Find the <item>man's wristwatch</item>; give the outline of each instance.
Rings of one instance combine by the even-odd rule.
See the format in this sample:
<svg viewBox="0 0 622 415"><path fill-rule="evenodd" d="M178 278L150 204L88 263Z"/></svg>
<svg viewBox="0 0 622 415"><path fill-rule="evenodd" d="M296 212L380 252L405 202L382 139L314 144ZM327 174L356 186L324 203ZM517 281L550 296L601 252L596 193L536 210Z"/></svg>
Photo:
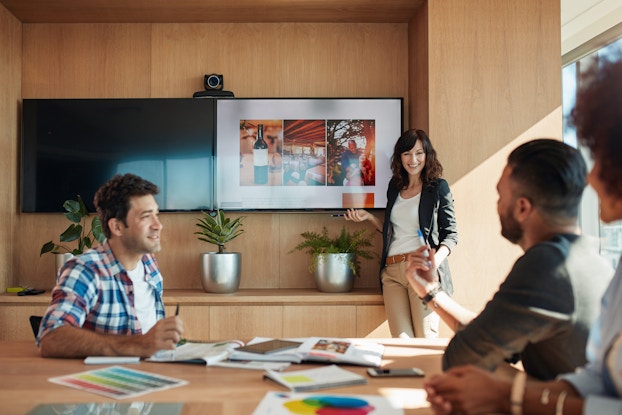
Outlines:
<svg viewBox="0 0 622 415"><path fill-rule="evenodd" d="M435 297L438 293L442 291L442 287L439 283L436 287L429 291L427 295L424 298L420 297L420 299L424 305L426 305L435 298Z"/></svg>

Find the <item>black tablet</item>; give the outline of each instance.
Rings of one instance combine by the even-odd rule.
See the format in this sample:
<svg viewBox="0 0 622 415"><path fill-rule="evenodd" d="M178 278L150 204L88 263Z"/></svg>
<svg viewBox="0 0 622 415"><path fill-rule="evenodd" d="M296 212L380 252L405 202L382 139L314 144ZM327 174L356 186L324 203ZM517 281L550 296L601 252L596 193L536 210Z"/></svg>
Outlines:
<svg viewBox="0 0 622 415"><path fill-rule="evenodd" d="M301 345L301 342L290 341L286 340L275 339L244 346L237 348L236 351L242 351L261 354L269 354L278 352L290 349L294 349Z"/></svg>

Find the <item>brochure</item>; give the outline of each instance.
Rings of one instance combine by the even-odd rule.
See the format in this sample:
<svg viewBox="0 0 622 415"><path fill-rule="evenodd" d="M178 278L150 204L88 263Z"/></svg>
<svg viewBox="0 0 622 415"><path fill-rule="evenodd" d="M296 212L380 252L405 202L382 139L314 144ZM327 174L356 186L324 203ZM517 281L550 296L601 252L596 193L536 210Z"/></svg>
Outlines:
<svg viewBox="0 0 622 415"><path fill-rule="evenodd" d="M394 407L387 398L377 395L350 395L328 394L292 393L286 392L268 392L251 415L284 415L317 414L323 413L330 414L354 414L377 415L404 415L403 409Z"/></svg>
<svg viewBox="0 0 622 415"><path fill-rule="evenodd" d="M244 343L237 340L215 343L208 343L188 342L178 346L173 350L163 350L159 351L151 357L145 360L151 362L166 362L193 363L211 365L227 359L235 348L242 346Z"/></svg>
<svg viewBox="0 0 622 415"><path fill-rule="evenodd" d="M370 341L363 341L355 342L349 339L339 338L329 338L312 337L304 339L296 339L303 342L298 348L267 354L245 352L233 349L228 359L233 360L276 361L296 363L300 363L304 361L313 362L324 362L375 367L380 367L384 350L384 345ZM267 340L266 338L255 338L249 344Z"/></svg>
<svg viewBox="0 0 622 415"><path fill-rule="evenodd" d="M264 376L264 380L269 380L287 388L294 392L302 392L330 388L366 384L368 380L363 376L358 374L341 368L336 365L323 366L324 367L294 371L282 372L278 372L271 370L266 370Z"/></svg>

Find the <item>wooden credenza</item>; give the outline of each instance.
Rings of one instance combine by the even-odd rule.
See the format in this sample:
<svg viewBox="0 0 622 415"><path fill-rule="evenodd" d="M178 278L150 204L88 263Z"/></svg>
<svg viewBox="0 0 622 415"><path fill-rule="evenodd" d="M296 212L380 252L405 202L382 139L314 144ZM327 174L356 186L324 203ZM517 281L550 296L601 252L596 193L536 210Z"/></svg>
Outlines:
<svg viewBox="0 0 622 415"><path fill-rule="evenodd" d="M390 338L382 296L379 289L356 289L347 293L323 293L313 289L242 289L233 294L212 294L197 290L165 290L164 299L167 315L173 315L176 304L180 304L180 315L185 325L185 337L195 340L248 339L256 336L273 337L306 337L313 336ZM15 294L0 294L0 340L24 341L34 339L28 320L29 315L42 315L46 310L50 296L49 291L41 295L20 297Z"/></svg>

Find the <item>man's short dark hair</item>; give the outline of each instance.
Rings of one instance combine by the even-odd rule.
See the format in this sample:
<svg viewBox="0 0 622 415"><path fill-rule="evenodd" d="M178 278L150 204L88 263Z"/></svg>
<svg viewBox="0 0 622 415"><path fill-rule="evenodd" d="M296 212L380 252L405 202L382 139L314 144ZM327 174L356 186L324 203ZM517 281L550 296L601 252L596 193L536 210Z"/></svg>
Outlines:
<svg viewBox="0 0 622 415"><path fill-rule="evenodd" d="M130 208L130 199L135 196L156 195L159 191L157 185L138 176L133 174L128 173L123 175L116 175L100 187L96 193L93 201L99 215L105 235L108 238L112 235L108 226L108 221L113 218L120 220L127 226L127 215Z"/></svg>
<svg viewBox="0 0 622 415"><path fill-rule="evenodd" d="M508 164L512 170L510 178L519 185L519 196L525 197L544 214L550 218L574 218L578 217L578 211L583 191L586 185L587 168L584 159L578 150L560 141L551 139L536 139L523 144L514 150L508 157Z"/></svg>

